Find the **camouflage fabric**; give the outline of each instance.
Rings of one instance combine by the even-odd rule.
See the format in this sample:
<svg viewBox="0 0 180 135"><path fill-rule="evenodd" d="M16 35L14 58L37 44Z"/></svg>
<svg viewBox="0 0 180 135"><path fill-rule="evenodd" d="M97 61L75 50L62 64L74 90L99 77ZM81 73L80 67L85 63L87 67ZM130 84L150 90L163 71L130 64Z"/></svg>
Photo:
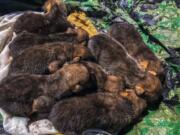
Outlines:
<svg viewBox="0 0 180 135"><path fill-rule="evenodd" d="M143 118L137 124L132 127L127 128L124 132L124 134L131 135L180 135L180 106L179 102L180 94L180 8L180 0L64 0L67 5L69 12L76 10L80 10L86 13L98 30L106 31L110 25L114 22L127 21L137 27L144 41L153 51L167 66L167 72L166 83L164 87L164 92L166 89L170 93L165 93L163 101L159 104L149 108ZM1 127L0 134L6 134ZM42 4L42 0L37 0L38 2Z"/></svg>
<svg viewBox="0 0 180 135"><path fill-rule="evenodd" d="M178 3L176 0L113 0L63 0L71 7L70 10L80 10L84 11L93 22L98 29L106 32L108 28L113 22L126 21L136 26L141 34L142 38L149 48L150 47L157 56L166 63L167 67L167 72L166 83L163 89L170 91L169 94L165 93L164 97L164 101L154 107L150 107L142 119L142 120L132 127L130 127L125 130L125 134L130 135L176 135L180 134L180 129L177 127L180 127L180 106L179 102L180 94L180 11Z"/></svg>

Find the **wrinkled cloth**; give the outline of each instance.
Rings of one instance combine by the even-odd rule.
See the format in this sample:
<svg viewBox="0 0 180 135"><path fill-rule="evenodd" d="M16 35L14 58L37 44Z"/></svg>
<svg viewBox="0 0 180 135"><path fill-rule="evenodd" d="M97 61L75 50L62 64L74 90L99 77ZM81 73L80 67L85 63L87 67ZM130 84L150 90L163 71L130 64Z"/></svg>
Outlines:
<svg viewBox="0 0 180 135"><path fill-rule="evenodd" d="M14 13L5 15L0 17L0 52L2 51L6 44L8 44L8 42L12 39L13 33L12 27L17 18L23 13L19 12L18 13Z"/></svg>
<svg viewBox="0 0 180 135"><path fill-rule="evenodd" d="M3 127L5 131L13 135L34 135L51 134L57 134L58 132L54 127L52 123L49 120L45 119L41 120L28 124L29 120L29 118L22 117L18 117L12 116L4 111L5 110L0 109L0 114L2 115Z"/></svg>

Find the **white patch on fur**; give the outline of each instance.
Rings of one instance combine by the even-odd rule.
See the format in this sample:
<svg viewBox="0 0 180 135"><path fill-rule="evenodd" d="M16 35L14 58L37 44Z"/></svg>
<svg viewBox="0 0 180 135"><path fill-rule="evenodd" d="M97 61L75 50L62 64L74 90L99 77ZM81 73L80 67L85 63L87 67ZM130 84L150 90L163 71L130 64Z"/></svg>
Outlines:
<svg viewBox="0 0 180 135"><path fill-rule="evenodd" d="M9 114L4 111L4 110L0 108L0 114L2 115L3 121L3 127L5 131L13 135L32 135L29 132L27 126L28 128L28 123L29 119L28 118L20 117L13 117Z"/></svg>
<svg viewBox="0 0 180 135"><path fill-rule="evenodd" d="M47 119L42 119L44 120L41 120L34 122L33 123L29 125L29 130L32 135L37 135L52 134L58 134L59 133L54 127L52 123L52 122Z"/></svg>

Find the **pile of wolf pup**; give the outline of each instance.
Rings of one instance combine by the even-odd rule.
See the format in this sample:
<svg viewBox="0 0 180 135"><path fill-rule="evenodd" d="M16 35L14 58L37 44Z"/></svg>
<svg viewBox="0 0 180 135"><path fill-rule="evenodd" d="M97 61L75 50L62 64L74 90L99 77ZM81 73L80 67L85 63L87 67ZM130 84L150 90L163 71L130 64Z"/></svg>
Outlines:
<svg viewBox="0 0 180 135"><path fill-rule="evenodd" d="M93 128L102 129L112 133L119 131L128 125L138 120L144 111L148 106L157 102L161 96L162 84L164 76L164 71L162 62L157 58L145 44L134 26L125 22L113 24L107 33L100 33L90 38L88 33L82 29L72 25L67 20L67 14L65 6L57 0L48 0L45 4L45 14L39 14L28 11L19 17L13 26L13 30L17 35L13 41L9 44L10 54L11 60L7 77L3 79L0 85L0 107L7 112L15 116L29 117L31 122L46 118L50 120L58 131L66 135L80 135L84 130Z"/></svg>

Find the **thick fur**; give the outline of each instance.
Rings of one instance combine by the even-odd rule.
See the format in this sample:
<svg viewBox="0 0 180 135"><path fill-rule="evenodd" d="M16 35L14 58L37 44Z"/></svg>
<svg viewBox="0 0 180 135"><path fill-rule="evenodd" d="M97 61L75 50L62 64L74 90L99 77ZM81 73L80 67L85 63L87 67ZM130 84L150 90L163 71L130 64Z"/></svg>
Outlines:
<svg viewBox="0 0 180 135"><path fill-rule="evenodd" d="M20 55L14 58L10 65L9 71L9 75L14 74L22 73L41 74L49 74L54 72L61 67L64 63L72 61L77 58L84 60L91 59L93 59L93 57L90 52L85 46L81 45L73 45L70 43L56 42L54 43L50 43L42 45L41 46L37 45L33 47L25 49Z"/></svg>
<svg viewBox="0 0 180 135"><path fill-rule="evenodd" d="M81 29L69 29L67 32L63 33L50 34L45 36L46 35L43 35L35 34L24 31L22 33L18 34L16 38L9 44L10 52L11 56L14 57L15 57L21 54L25 49L35 46L42 45L46 43L46 44L54 42L65 42L75 44L83 43L84 42L86 43L88 39L88 36L86 32Z"/></svg>
<svg viewBox="0 0 180 135"><path fill-rule="evenodd" d="M110 29L109 32L110 36L114 37L117 40L123 44L123 45L126 49L128 53L136 59L137 59L138 63L146 63L148 64L144 66L146 67L141 67L148 71L153 71L159 75L163 74L164 70L162 64L162 63L154 54L145 44L142 39L140 35L136 29L133 25L125 22L123 22L121 23L113 24Z"/></svg>
<svg viewBox="0 0 180 135"><path fill-rule="evenodd" d="M71 27L70 23L66 20L66 14L64 10L64 8L62 8L62 5L52 1L53 0L49 0L51 8L49 10L47 14L39 14L28 11L26 12L17 19L14 25L14 30L17 34L23 31L27 31L31 33L46 34L59 32L63 32L67 30L68 27Z"/></svg>
<svg viewBox="0 0 180 135"><path fill-rule="evenodd" d="M49 118L52 122L56 129L60 132L65 134L66 135L68 131L69 132L74 133L73 135L80 135L84 130L89 129L95 129L93 128L103 129L112 133L114 133L118 131L124 127L128 124L132 123L142 112L145 108L146 106L146 102L142 99L137 97L135 93L132 91L128 91L130 92L121 92L119 95L110 93L96 93L82 97L76 97L59 101L53 108L50 114Z"/></svg>
<svg viewBox="0 0 180 135"><path fill-rule="evenodd" d="M97 86L95 87L99 90L98 91L102 90L101 91L111 92L114 93L119 93L117 92L121 91L125 89L125 84L124 79L118 76L112 75L108 75L108 73L99 65L95 63L91 62L80 62L83 64L88 68L89 72L90 73L92 78L96 84Z"/></svg>
<svg viewBox="0 0 180 135"><path fill-rule="evenodd" d="M90 74L91 78L96 86L94 88L98 89L99 90L104 91L104 90L106 83L110 80L107 80L107 75L106 73L101 66L97 64L92 62L88 62L82 61L81 63L86 66L86 67L88 70Z"/></svg>
<svg viewBox="0 0 180 135"><path fill-rule="evenodd" d="M87 91L94 89L100 89L102 91L107 79L105 74L96 64L84 62L82 63L65 64L63 67L53 74L45 76L39 75L21 74L7 77L0 85L0 107L11 114L22 116L30 116L34 112L48 113L48 112L56 100L60 100L63 97L69 96L74 93L78 93L82 92L87 93Z"/></svg>
<svg viewBox="0 0 180 135"><path fill-rule="evenodd" d="M74 91L76 86L76 85L80 85L88 82L89 78L88 70L81 64L73 64L69 65L66 65L55 73L51 75L47 76L35 75L24 74L20 75L12 76L5 79L0 86L0 91L1 93L0 98L0 102L1 108L10 113L11 114L22 116L29 116L32 112L32 105L34 100L43 95L45 95L58 99L62 97L64 95L73 93L69 91Z"/></svg>
<svg viewBox="0 0 180 135"><path fill-rule="evenodd" d="M88 43L88 47L96 59L99 64L108 72L111 74L125 78L127 85L134 85L137 81L138 79L143 78L144 74L144 72L142 72L138 66L138 65L134 59L130 56L129 55L123 47L123 45L119 42L112 38L107 35L103 34L99 34L91 38L89 42Z"/></svg>
<svg viewBox="0 0 180 135"><path fill-rule="evenodd" d="M147 73L145 78L141 80L136 84L135 89L137 95L145 99L146 99L146 101L150 104L155 102L158 101L162 94L162 84L160 80L157 76L152 75L151 73Z"/></svg>
<svg viewBox="0 0 180 135"><path fill-rule="evenodd" d="M101 34L91 38L88 44L88 48L89 48L99 64L108 72L113 75L117 76L123 79L125 79L125 84L126 84L125 88L128 88L135 89L137 93L139 96L143 96L150 102L155 101L160 97L161 93L161 83L158 77L150 73L143 70L143 69L139 68L138 59L137 61L136 57L130 55L127 51L122 44L115 39L108 36L108 35ZM144 58L144 56L141 57Z"/></svg>
<svg viewBox="0 0 180 135"><path fill-rule="evenodd" d="M26 75L21 75L17 76L9 77L4 80L3 81L0 86L0 93L1 91L0 100L0 107L7 112L13 115L25 116L30 115L31 111L31 106L33 99L37 97L43 93L42 84L42 83L46 82L46 79L43 78L38 76Z"/></svg>

